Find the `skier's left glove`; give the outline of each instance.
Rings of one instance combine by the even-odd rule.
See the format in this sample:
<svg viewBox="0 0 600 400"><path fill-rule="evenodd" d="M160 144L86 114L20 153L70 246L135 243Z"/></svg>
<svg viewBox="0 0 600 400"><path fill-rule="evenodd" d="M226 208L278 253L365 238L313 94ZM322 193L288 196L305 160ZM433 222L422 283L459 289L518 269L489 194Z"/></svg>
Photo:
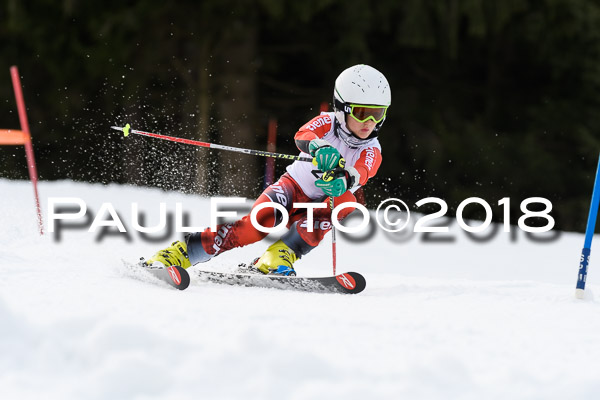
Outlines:
<svg viewBox="0 0 600 400"><path fill-rule="evenodd" d="M309 152L313 159L313 163L321 172L326 172L338 167L343 167L343 164L340 164L340 160L343 160L339 151L324 139L314 139L309 142Z"/></svg>
<svg viewBox="0 0 600 400"><path fill-rule="evenodd" d="M335 169L325 172L322 177L315 182L315 186L322 190L327 196L334 197L340 196L349 190L359 185L360 176L354 167L343 168L339 167Z"/></svg>

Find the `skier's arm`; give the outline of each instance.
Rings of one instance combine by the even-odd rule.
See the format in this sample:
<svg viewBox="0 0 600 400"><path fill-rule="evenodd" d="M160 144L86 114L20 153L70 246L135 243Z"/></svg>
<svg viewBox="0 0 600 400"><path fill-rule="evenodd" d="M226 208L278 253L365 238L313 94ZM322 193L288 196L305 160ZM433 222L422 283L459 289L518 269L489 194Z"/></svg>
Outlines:
<svg viewBox="0 0 600 400"><path fill-rule="evenodd" d="M354 165L354 168L358 174L359 178L359 182L356 183L364 186L369 179L376 175L377 171L380 166L382 161L382 157L380 149L376 147L369 147L361 152L359 158Z"/></svg>
<svg viewBox="0 0 600 400"><path fill-rule="evenodd" d="M301 151L305 153L309 153L309 145L311 141L315 139L319 139L316 133L309 130L301 130L296 133L295 137L295 141L297 148Z"/></svg>
<svg viewBox="0 0 600 400"><path fill-rule="evenodd" d="M330 116L325 114L315 117L299 129L294 138L297 146L299 150L305 153L310 153L309 145L312 140L317 139L322 139L326 133L331 130L332 120Z"/></svg>
<svg viewBox="0 0 600 400"><path fill-rule="evenodd" d="M295 141L297 146L300 151L308 153L314 158L314 163L320 171L325 172L338 167L339 161L341 157L339 150L334 147L327 141L323 137L331 130L332 124L332 120L330 116L323 114L314 118L306 124L302 126L295 136Z"/></svg>

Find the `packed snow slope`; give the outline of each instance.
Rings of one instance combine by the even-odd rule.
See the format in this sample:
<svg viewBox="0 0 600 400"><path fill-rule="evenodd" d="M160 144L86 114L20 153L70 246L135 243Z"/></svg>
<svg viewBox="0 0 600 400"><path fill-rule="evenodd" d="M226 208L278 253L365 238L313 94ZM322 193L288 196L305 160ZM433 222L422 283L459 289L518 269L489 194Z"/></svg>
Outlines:
<svg viewBox="0 0 600 400"><path fill-rule="evenodd" d="M514 237L500 229L486 241L475 242L453 224L444 241L433 241L419 233L398 240L377 228L372 237L357 243L338 237L338 271L360 271L367 279L367 289L359 295L315 294L270 289L235 287L193 281L186 291L178 291L124 268L123 261L150 255L181 235L175 234L150 243L132 228L132 202L146 215L144 227L158 224L160 202L173 212L178 202L188 217L187 225L204 226L210 224L209 198L117 185L104 186L70 182L42 182L40 186L44 215L48 216L48 197L77 198L85 202L88 214L95 218L103 202L114 205L129 235L103 235L87 232L92 220L63 221L79 227L60 230L60 241L55 233L38 236L30 182L0 181L0 399L452 399L600 399L600 304L590 296L585 300L574 299L574 289L583 235L565 233L547 242L537 242L517 231ZM328 234L323 244L296 264L299 275L327 275L331 273L331 251ZM228 252L199 267L226 271L263 253L266 242ZM598 288L598 266L592 258L588 280L588 295Z"/></svg>

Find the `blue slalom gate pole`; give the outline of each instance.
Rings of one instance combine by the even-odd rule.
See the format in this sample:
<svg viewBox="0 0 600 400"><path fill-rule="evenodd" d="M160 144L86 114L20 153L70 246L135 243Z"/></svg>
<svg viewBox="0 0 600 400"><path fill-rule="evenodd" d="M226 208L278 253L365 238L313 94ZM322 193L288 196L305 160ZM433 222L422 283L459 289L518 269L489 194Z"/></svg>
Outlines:
<svg viewBox="0 0 600 400"><path fill-rule="evenodd" d="M584 244L581 255L575 297L581 299L584 297L584 292L589 261L591 250L591 246L596 224L598 209L600 202L600 156L597 168L591 203L589 211Z"/></svg>

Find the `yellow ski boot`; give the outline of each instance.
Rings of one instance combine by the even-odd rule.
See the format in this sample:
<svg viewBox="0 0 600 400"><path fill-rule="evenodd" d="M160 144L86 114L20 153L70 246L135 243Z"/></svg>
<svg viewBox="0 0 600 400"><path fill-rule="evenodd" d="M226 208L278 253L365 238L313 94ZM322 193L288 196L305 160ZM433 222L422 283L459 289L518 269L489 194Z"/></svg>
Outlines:
<svg viewBox="0 0 600 400"><path fill-rule="evenodd" d="M148 267L156 263L162 263L165 267L176 266L180 266L185 269L189 268L191 265L187 252L187 247L185 243L181 241L172 242L172 245L163 250L159 250L156 254L145 262Z"/></svg>
<svg viewBox="0 0 600 400"><path fill-rule="evenodd" d="M254 265L259 271L265 274L272 274L288 276L295 276L296 274L293 267L293 264L298 258L293 250L288 247L285 243L280 240L270 246L262 256L258 259Z"/></svg>

